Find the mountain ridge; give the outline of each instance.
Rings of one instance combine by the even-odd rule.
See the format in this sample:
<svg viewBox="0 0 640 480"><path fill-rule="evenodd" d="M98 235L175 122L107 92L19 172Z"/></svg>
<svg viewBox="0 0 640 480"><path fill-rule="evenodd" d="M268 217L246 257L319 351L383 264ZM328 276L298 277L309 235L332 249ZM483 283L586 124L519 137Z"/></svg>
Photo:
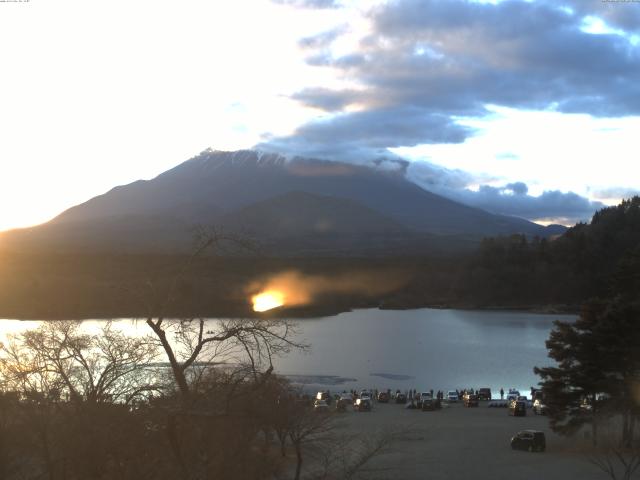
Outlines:
<svg viewBox="0 0 640 480"><path fill-rule="evenodd" d="M241 228L243 216L248 224L261 224L258 234L262 237L277 238L269 229L270 225L285 225L286 217L295 218L300 231L290 227L286 236L300 237L328 232L315 232L308 226L320 223L340 225L332 234L348 233L356 239L372 232L381 237L388 233L395 237L394 246L402 234L413 241L421 235L431 236L476 238L517 233L544 237L558 232L520 218L494 214L461 204L428 191L407 179L402 170L299 157L286 157L278 154L244 150L230 152L207 150L149 180L140 180L114 188L83 203L70 208L46 224L3 235L3 244L25 243L35 245L81 246L83 237L89 250L93 241L108 246L109 237L118 237L117 245L131 243L144 250L145 239L170 250L186 248L186 236L190 226L216 224ZM100 239L92 240L92 232L101 232Z"/></svg>

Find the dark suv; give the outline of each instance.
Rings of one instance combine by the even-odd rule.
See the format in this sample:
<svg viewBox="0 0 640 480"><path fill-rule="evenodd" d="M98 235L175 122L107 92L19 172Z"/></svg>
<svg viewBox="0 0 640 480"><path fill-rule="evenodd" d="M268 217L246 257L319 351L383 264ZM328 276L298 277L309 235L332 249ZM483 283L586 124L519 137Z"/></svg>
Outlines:
<svg viewBox="0 0 640 480"><path fill-rule="evenodd" d="M482 401L490 401L492 398L491 389L489 388L479 388L477 392L478 399Z"/></svg>
<svg viewBox="0 0 640 480"><path fill-rule="evenodd" d="M538 451L540 452L544 452L546 448L546 440L544 432L533 430L524 430L518 432L515 436L511 438L511 445L512 449L525 450L532 452Z"/></svg>
<svg viewBox="0 0 640 480"><path fill-rule="evenodd" d="M372 406L371 401L369 398L357 398L354 404L354 410L355 410L359 412L371 411L372 410Z"/></svg>

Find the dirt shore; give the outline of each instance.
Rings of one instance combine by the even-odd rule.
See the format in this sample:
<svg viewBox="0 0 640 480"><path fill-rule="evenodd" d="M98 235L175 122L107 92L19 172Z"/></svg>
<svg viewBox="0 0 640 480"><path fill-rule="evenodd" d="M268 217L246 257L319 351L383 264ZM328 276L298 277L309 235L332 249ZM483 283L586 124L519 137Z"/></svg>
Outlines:
<svg viewBox="0 0 640 480"><path fill-rule="evenodd" d="M369 466L373 468L362 478L411 480L426 479L458 479L471 478L475 480L516 478L526 479L563 480L578 478L584 480L608 478L587 460L586 454L580 453L577 439L567 439L552 433L545 416L536 416L528 409L526 417L513 417L508 415L506 408L488 408L488 402L484 402L477 408L465 408L459 403L454 403L438 411L427 412L405 409L404 405L388 404L375 404L372 412L354 412L350 410L340 416L339 423L346 433L367 435L395 431L404 431L392 445L389 452L375 458ZM531 429L544 431L547 439L547 450L543 454L512 450L509 441L518 430Z"/></svg>

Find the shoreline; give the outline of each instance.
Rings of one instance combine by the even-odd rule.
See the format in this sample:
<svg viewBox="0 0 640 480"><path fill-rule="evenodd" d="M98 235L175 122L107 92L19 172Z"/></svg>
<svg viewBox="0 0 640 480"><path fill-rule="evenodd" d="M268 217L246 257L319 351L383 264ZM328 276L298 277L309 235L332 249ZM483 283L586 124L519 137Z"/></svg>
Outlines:
<svg viewBox="0 0 640 480"><path fill-rule="evenodd" d="M307 319L313 319L336 316L340 314L360 310L368 310L401 311L426 309L443 310L478 311L488 312L492 311L501 312L528 313L544 315L577 315L581 312L579 306L562 304L538 305L475 305L448 303L428 303L423 305L399 306L388 307L384 305L373 306L357 306L350 308L315 308L311 307L299 308L277 308L265 313L258 314L252 311L243 311L245 314L238 310L234 312L225 311L216 313L208 312L195 315L191 314L176 314L162 315L167 318L204 318L208 319L223 318L233 319L248 318L278 318L303 321ZM149 316L123 313L110 316L103 313L80 315L4 315L0 314L0 320L29 321L54 321L71 320L75 321L96 320L103 320L138 319L143 321Z"/></svg>

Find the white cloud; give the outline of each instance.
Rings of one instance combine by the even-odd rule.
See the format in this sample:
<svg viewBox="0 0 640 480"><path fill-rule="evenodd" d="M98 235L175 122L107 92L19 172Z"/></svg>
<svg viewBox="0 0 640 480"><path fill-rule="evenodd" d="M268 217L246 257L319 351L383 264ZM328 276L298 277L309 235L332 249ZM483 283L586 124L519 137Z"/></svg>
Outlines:
<svg viewBox="0 0 640 480"><path fill-rule="evenodd" d="M540 195L546 190L571 191L593 199L592 191L608 186L635 188L640 170L637 166L637 153L640 149L640 139L637 134L640 129L640 117L608 118L594 118L587 115L565 114L549 111L525 111L493 106L487 107L494 114L484 119L460 119L459 123L477 129L476 135L459 144L423 145L410 148L393 149L394 153L412 159L424 159L447 168L460 169L478 174L490 174L496 178L490 185L497 186L505 183L521 181L526 182L532 195Z"/></svg>

